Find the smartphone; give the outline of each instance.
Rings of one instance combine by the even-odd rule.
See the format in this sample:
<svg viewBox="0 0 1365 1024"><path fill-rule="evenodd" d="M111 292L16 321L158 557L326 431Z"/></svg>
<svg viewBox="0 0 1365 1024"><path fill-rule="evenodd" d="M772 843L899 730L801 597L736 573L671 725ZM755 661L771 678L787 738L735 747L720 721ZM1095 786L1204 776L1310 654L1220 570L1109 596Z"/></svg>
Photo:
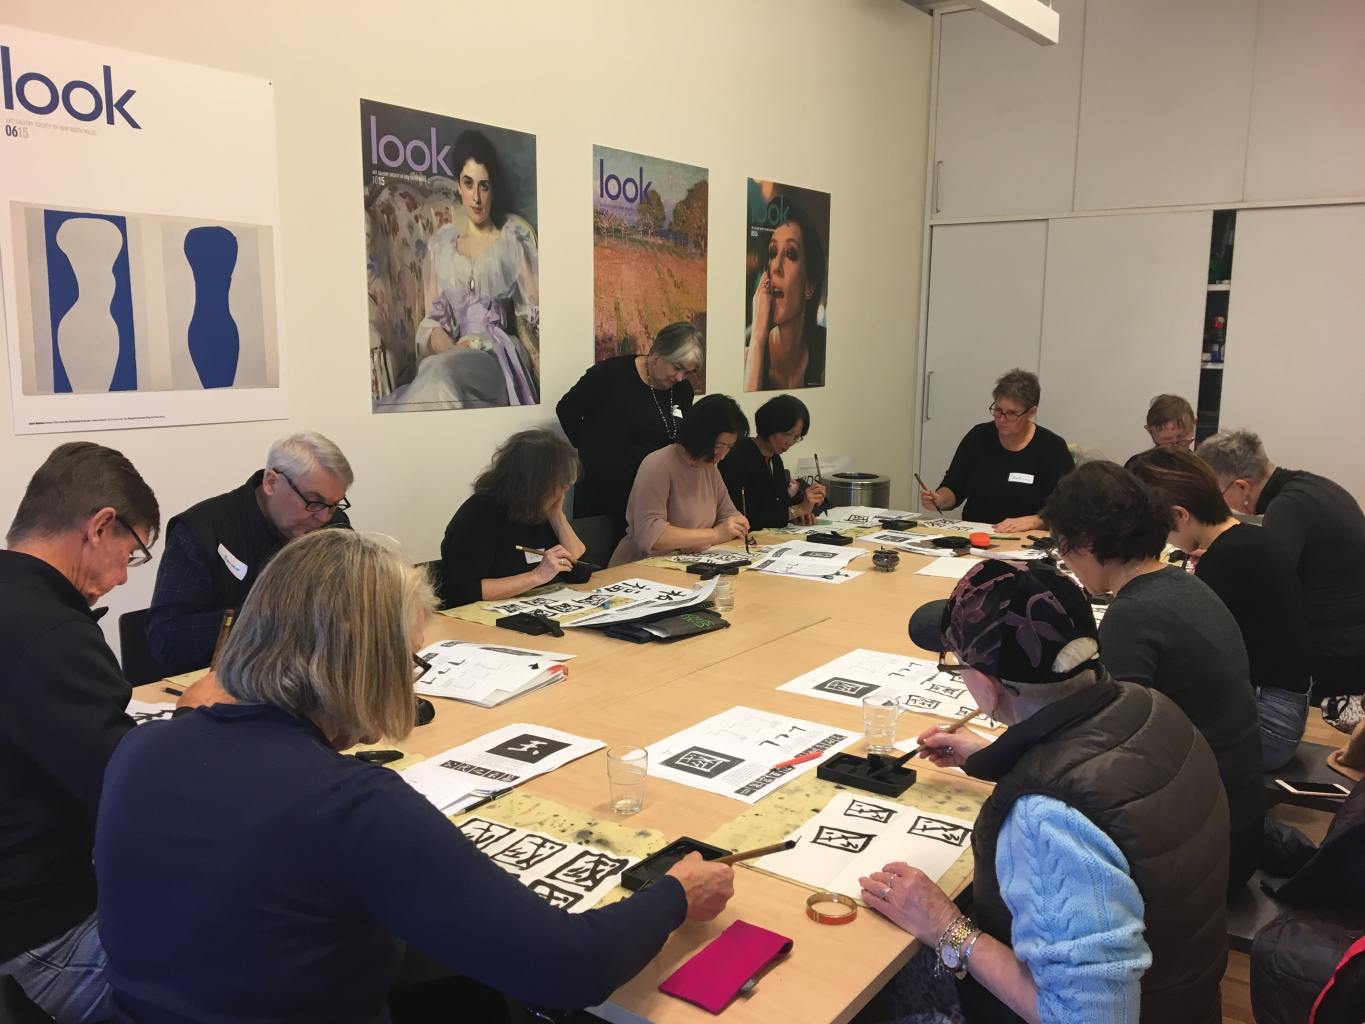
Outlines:
<svg viewBox="0 0 1365 1024"><path fill-rule="evenodd" d="M1319 783L1304 781L1290 781L1277 778L1274 782L1281 788L1294 795L1312 797L1339 798L1343 799L1349 795L1350 790L1341 783Z"/></svg>

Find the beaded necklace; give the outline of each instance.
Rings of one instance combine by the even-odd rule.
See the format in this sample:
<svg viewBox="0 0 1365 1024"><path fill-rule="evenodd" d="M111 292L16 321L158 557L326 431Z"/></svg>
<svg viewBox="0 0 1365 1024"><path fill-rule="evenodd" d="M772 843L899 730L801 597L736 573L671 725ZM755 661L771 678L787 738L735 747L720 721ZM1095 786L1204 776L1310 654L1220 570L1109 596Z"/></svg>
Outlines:
<svg viewBox="0 0 1365 1024"><path fill-rule="evenodd" d="M651 385L652 377L649 372L649 361L652 356L645 356L645 363L646 376L650 379L643 382L650 392L657 410L663 423L667 439L671 442L676 439L678 429L675 416L670 423L670 417L666 415L659 401L658 390ZM670 410L674 409L673 388L670 384L668 395Z"/></svg>

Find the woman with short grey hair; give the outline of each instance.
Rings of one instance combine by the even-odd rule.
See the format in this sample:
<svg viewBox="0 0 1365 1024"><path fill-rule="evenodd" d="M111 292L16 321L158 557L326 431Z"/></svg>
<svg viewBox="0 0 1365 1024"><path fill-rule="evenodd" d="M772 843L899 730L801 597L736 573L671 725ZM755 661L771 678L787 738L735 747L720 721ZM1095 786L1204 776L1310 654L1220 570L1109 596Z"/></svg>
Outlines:
<svg viewBox="0 0 1365 1024"><path fill-rule="evenodd" d="M607 515L619 536L624 533L626 506L638 467L647 455L677 440L680 423L693 402L694 389L689 377L704 368L705 336L696 326L678 321L659 330L648 353L641 355L619 355L596 363L559 401L556 410L561 426L583 461L584 476L574 491L574 516Z"/></svg>
<svg viewBox="0 0 1365 1024"><path fill-rule="evenodd" d="M1041 391L1037 375L1017 367L1000 377L995 384L989 409L993 421L976 425L963 437L937 490L921 489L921 505L925 510L947 511L965 500L963 516L966 520L988 523L1004 534L1044 528L1040 511L1059 480L1075 466L1065 440L1035 422Z"/></svg>
<svg viewBox="0 0 1365 1024"><path fill-rule="evenodd" d="M557 1009L596 1005L642 968L684 920L711 920L732 895L733 868L691 857L642 892L605 908L572 915L506 872L397 772L338 753L360 739L402 741L414 724L412 654L419 646L433 599L426 577L387 542L348 531L326 530L292 541L264 569L222 651L219 671L236 704L218 704L138 729L123 738L105 775L95 843L101 929L120 1020L387 1021L386 998L409 946L445 969L530 1003Z"/></svg>

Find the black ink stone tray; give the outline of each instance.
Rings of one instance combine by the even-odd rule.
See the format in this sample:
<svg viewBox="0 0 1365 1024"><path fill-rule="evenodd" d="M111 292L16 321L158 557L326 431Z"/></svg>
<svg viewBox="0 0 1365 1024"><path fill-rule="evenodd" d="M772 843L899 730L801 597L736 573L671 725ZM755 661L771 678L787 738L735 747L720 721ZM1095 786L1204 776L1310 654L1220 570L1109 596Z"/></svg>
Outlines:
<svg viewBox="0 0 1365 1024"><path fill-rule="evenodd" d="M731 851L687 837L680 837L622 873L620 884L629 891L638 891L667 873L676 862L692 852L699 852L704 860L712 860L729 855Z"/></svg>
<svg viewBox="0 0 1365 1024"><path fill-rule="evenodd" d="M886 796L898 796L915 783L917 775L914 769L903 767L886 767L892 759L879 758L875 763L867 758L845 753L841 753L821 763L817 769L817 778L846 786Z"/></svg>

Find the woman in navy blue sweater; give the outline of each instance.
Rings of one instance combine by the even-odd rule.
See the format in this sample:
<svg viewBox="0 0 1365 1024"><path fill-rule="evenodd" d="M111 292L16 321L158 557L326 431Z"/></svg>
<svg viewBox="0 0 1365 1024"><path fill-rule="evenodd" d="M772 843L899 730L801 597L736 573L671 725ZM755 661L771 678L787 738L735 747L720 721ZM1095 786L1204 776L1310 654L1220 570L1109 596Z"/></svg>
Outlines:
<svg viewBox="0 0 1365 1024"><path fill-rule="evenodd" d="M685 919L713 919L732 894L732 869L691 859L678 864L667 879L620 903L574 916L548 905L499 868L397 774L338 754L364 737L400 739L413 727L411 657L434 599L424 577L383 544L362 535L329 529L304 537L284 548L260 576L221 655L217 674L236 704L219 704L136 730L117 748L106 775L95 840L100 920L119 1022L380 1022L407 944L451 970L532 1004L561 1008L595 1005L641 969Z"/></svg>

